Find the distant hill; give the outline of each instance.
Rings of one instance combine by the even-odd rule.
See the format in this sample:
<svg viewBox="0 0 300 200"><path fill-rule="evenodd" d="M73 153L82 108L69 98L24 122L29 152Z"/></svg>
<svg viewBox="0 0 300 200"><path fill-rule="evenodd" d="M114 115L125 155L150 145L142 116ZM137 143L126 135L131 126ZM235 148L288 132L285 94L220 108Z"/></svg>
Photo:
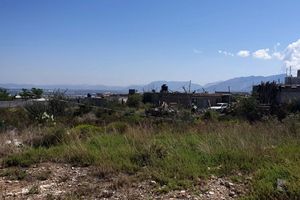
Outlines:
<svg viewBox="0 0 300 200"><path fill-rule="evenodd" d="M0 87L10 89L19 89L24 88L29 89L33 87L47 89L53 90L54 89L60 89L79 90L122 90L126 87L116 86L97 85L86 85L88 84L76 85L69 84L61 85L47 85L21 84L1 84L0 82Z"/></svg>
<svg viewBox="0 0 300 200"><path fill-rule="evenodd" d="M41 88L51 90L58 89L79 90L103 91L122 92L122 93L126 92L130 89L135 89L139 91L139 92L157 90L155 91L160 91L160 89L162 84L167 84L168 86L170 91L184 91L182 87L185 87L187 91L189 87L189 81L155 81L145 85L139 85L123 86L125 87L120 86L116 86L96 85L44 85L22 84L0 84L0 88L1 87L9 89L19 89L24 88L29 89L33 87ZM192 83L191 86L191 91L197 90L202 88L202 86L197 84Z"/></svg>
<svg viewBox="0 0 300 200"><path fill-rule="evenodd" d="M183 86L187 91L189 88L189 81L154 81L150 83L145 85L120 86L92 85L43 85L21 84L0 84L0 87L11 89L31 88L34 87L41 88L49 90L57 89L80 90L90 92L104 92L106 91L122 93L127 93L129 89L135 89L139 91L139 92L156 90L154 91L160 91L161 85L163 84L167 84L170 91L177 91L184 92ZM210 83L203 86L195 83L192 83L190 88L191 92L195 91L202 92L202 88L209 92L222 91L228 91L228 87L230 87L230 90L236 92L249 92L252 90L252 86L261 82L274 81L278 81L283 82L284 80L285 74L279 74L281 75L265 76L256 76L240 77L231 79L224 81L219 81L214 83Z"/></svg>
<svg viewBox="0 0 300 200"><path fill-rule="evenodd" d="M274 81L282 83L284 82L285 74L278 74L280 75L264 76L255 76L241 77L230 79L228 80L215 83L211 83L207 84L204 86L205 90L209 92L222 91L228 91L228 87L230 87L230 90L234 92L251 92L253 84L254 85L256 85L262 82L273 81Z"/></svg>
<svg viewBox="0 0 300 200"><path fill-rule="evenodd" d="M154 90L156 91L160 91L161 87L161 85L166 84L168 87L170 91L179 91L183 92L184 91L183 86L187 91L189 88L190 81L154 81L144 86L131 86L127 88L131 88L136 89L139 91L150 91ZM191 86L190 91L199 90L203 87L201 85L193 83L191 83Z"/></svg>

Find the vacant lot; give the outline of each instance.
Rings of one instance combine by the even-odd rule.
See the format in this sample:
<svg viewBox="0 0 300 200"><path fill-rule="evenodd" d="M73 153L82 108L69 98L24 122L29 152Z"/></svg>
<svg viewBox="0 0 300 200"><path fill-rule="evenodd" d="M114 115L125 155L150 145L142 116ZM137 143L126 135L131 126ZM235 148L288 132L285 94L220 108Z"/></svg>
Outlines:
<svg viewBox="0 0 300 200"><path fill-rule="evenodd" d="M237 120L213 121L198 119L191 122L141 119L131 123L132 116L126 121L118 120L107 123L99 123L99 117L91 117L89 112L88 116L81 116L79 121L75 119L68 125L59 121L42 125L31 125L17 129L4 128L1 135L1 161L2 165L0 185L7 198L16 195L28 197L33 196L46 198L102 198L106 196L110 198L132 199L159 198L208 199L233 198L256 199L300 199L300 125L297 115L288 118L282 122L271 119L261 122L251 123ZM45 187L53 188L48 191Z"/></svg>

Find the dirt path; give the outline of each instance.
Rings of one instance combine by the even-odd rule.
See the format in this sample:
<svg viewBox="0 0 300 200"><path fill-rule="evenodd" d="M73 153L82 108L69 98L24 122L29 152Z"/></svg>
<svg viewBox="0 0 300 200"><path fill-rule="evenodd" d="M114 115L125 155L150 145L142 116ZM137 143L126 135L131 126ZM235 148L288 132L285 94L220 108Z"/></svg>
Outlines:
<svg viewBox="0 0 300 200"><path fill-rule="evenodd" d="M6 171L9 169L1 169L0 172L7 175L0 178L0 198L5 200L16 199L103 199L130 199L134 200L141 199L184 199L199 200L210 199L214 200L225 199L235 199L245 193L245 184L234 184L224 179L213 177L208 181L203 181L199 180L199 185L195 186L194 191L188 190L173 191L166 193L157 192L162 190L164 186L159 186L156 182L152 180L140 182L135 177L123 174L107 176L93 167L72 167L72 165L52 163L42 163L24 170L27 175L21 180L12 180L17 178L12 176Z"/></svg>

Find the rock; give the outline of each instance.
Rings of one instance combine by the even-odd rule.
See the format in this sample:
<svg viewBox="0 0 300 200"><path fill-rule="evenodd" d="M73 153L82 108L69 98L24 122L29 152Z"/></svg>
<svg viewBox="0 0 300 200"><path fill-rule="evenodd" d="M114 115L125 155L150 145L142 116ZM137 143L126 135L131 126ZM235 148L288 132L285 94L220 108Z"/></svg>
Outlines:
<svg viewBox="0 0 300 200"><path fill-rule="evenodd" d="M20 147L24 144L22 142L17 139L13 139L13 143L16 147Z"/></svg>
<svg viewBox="0 0 300 200"><path fill-rule="evenodd" d="M7 145L11 144L13 142L10 140L6 140L5 143Z"/></svg>
<svg viewBox="0 0 300 200"><path fill-rule="evenodd" d="M226 180L225 185L227 188L232 188L230 187L234 186L234 184L228 181L227 182Z"/></svg>
<svg viewBox="0 0 300 200"><path fill-rule="evenodd" d="M208 193L209 195L213 195L216 194L212 191L209 191Z"/></svg>
<svg viewBox="0 0 300 200"><path fill-rule="evenodd" d="M102 198L109 198L113 196L114 192L112 191L107 190L103 190L103 191L101 195Z"/></svg>
<svg viewBox="0 0 300 200"><path fill-rule="evenodd" d="M201 192L204 193L208 191L209 190L208 186L202 186L200 189Z"/></svg>
<svg viewBox="0 0 300 200"><path fill-rule="evenodd" d="M55 191L54 194L55 195L57 196L62 194L63 193L65 192L59 190L57 191Z"/></svg>
<svg viewBox="0 0 300 200"><path fill-rule="evenodd" d="M286 180L281 179L277 179L277 190L282 191L284 191L286 186Z"/></svg>
<svg viewBox="0 0 300 200"><path fill-rule="evenodd" d="M217 177L213 175L211 175L211 179L215 180L216 178L217 180Z"/></svg>
<svg viewBox="0 0 300 200"><path fill-rule="evenodd" d="M51 184L42 185L40 186L40 190L43 191L44 191L51 188L51 187L55 185L55 183L49 183Z"/></svg>
<svg viewBox="0 0 300 200"><path fill-rule="evenodd" d="M230 191L229 194L230 197L234 197L236 195L234 191Z"/></svg>
<svg viewBox="0 0 300 200"><path fill-rule="evenodd" d="M150 181L150 185L156 185L156 181L152 180Z"/></svg>
<svg viewBox="0 0 300 200"><path fill-rule="evenodd" d="M225 185L225 181L221 179L219 181L220 186L221 185Z"/></svg>
<svg viewBox="0 0 300 200"><path fill-rule="evenodd" d="M11 192L7 193L6 192L6 196L11 196L15 195Z"/></svg>
<svg viewBox="0 0 300 200"><path fill-rule="evenodd" d="M30 191L26 188L24 188L21 190L21 194L24 195L28 194L29 192Z"/></svg>

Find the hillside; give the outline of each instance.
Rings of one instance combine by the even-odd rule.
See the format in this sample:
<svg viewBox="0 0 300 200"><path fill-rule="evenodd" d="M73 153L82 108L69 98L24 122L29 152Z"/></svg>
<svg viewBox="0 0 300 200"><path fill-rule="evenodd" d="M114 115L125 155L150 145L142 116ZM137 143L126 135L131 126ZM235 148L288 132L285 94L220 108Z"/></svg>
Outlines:
<svg viewBox="0 0 300 200"><path fill-rule="evenodd" d="M230 86L230 90L236 92L249 92L252 90L252 86L261 83L261 82L274 81L278 82L278 79L281 84L284 80L285 74L279 74L281 75L263 76L255 76L241 77L230 79L228 80L215 83L211 83L204 86L205 90L210 92L221 91L228 91L229 89Z"/></svg>
<svg viewBox="0 0 300 200"><path fill-rule="evenodd" d="M14 89L29 88L36 87L46 89L56 89L81 90L87 90L97 92L109 91L114 92L127 93L129 89L135 89L140 92L147 91L153 91L151 90L159 91L162 84L167 84L170 91L177 91L184 92L183 86L187 91L189 87L189 81L168 81L162 80L160 81L154 81L145 85L116 86L98 85L62 85L44 85L22 84L0 84L0 88L1 87L9 89ZM278 74L280 75L264 76L255 76L241 77L233 78L228 80L209 83L203 86L192 82L190 90L193 91L201 92L203 87L207 92L224 91L228 91L228 87L230 87L230 90L236 92L249 92L252 90L252 86L261 82L274 81L278 82L278 80L283 83L285 74Z"/></svg>

